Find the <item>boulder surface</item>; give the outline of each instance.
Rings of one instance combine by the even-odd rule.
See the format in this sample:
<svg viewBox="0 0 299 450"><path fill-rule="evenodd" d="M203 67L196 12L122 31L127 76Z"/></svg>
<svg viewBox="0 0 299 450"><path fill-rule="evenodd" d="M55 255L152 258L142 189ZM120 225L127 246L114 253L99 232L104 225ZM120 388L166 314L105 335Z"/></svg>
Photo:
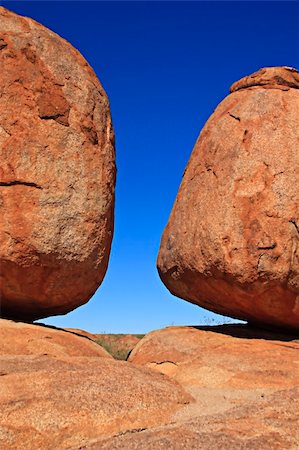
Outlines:
<svg viewBox="0 0 299 450"><path fill-rule="evenodd" d="M276 334L267 332L244 325L226 325L206 327L171 327L151 332L140 341L130 355L129 361L136 365L146 367L166 374L180 384L196 400L175 414L172 424L131 435L121 436L102 441L101 445L87 448L116 449L126 448L154 449L158 448L189 449L258 449L272 450L287 449L293 450L298 447L299 433L295 425L299 418L299 395L298 382L299 342L298 335Z"/></svg>
<svg viewBox="0 0 299 450"><path fill-rule="evenodd" d="M163 233L157 264L161 279L174 295L218 313L264 325L281 327L299 330L299 154L298 150L299 132L299 75L296 70L288 67L263 68L233 84L230 94L221 102L207 122L199 136L186 169L169 221Z"/></svg>
<svg viewBox="0 0 299 450"><path fill-rule="evenodd" d="M176 382L163 375L143 367L138 367L124 361L116 361L99 346L91 340L65 331L52 329L44 326L11 322L1 319L0 324L0 445L2 450L20 449L24 450L41 449L48 450L73 448L77 450L87 443L91 443L100 438L106 438L120 434L133 433L138 430L168 424L176 412L187 405L193 399Z"/></svg>
<svg viewBox="0 0 299 450"><path fill-rule="evenodd" d="M226 450L235 449L292 450L298 448L299 434L297 425L299 418L298 364L299 341L297 336L267 332L247 326L233 325L213 327L171 327L149 333L137 345L127 361L116 361L88 337L47 326L0 320L0 447L4 450L15 448L30 450L34 448L79 450L114 449L207 449Z"/></svg>
<svg viewBox="0 0 299 450"><path fill-rule="evenodd" d="M94 72L81 55L66 41L33 20L18 16L0 6L0 157L1 161L0 176L0 292L2 317L30 320L65 313L88 301L100 284L106 272L113 231L115 168L114 137L108 99Z"/></svg>
<svg viewBox="0 0 299 450"><path fill-rule="evenodd" d="M9 356L12 357L22 356L39 357L43 356L52 357L56 360L68 360L73 357L104 357L112 359L112 356L102 347L88 337L84 337L72 332L41 324L30 324L2 319L0 319L0 358Z"/></svg>

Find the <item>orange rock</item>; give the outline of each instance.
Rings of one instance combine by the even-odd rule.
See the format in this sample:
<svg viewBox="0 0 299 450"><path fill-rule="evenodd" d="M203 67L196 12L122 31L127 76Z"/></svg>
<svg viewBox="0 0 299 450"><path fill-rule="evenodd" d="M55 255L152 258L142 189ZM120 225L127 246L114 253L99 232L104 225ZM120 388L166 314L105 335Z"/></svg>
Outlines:
<svg viewBox="0 0 299 450"><path fill-rule="evenodd" d="M194 450L237 450L241 449L252 450L298 450L299 435L297 425L299 418L299 388L275 393L263 398L258 402L234 408L228 411L210 416L201 415L184 423L175 423L161 427L145 430L137 430L133 433L122 434L111 438L98 440L96 443L80 447L81 450L111 450L136 449L140 450L161 449L179 450L183 449Z"/></svg>
<svg viewBox="0 0 299 450"><path fill-rule="evenodd" d="M98 441L97 445L89 446L88 449L129 448L147 449L152 448L225 449L229 450L243 448L254 450L258 448L270 450L293 449L297 448L299 440L299 432L295 425L299 419L299 391L298 387L299 341L296 336L268 333L245 326L236 325L213 327L172 327L151 332L138 343L128 359L135 365L144 366L165 373L182 385L193 397L195 401L179 411L173 419L173 424L137 433Z"/></svg>
<svg viewBox="0 0 299 450"><path fill-rule="evenodd" d="M80 336L86 337L94 341L97 339L96 335L92 333L88 332L84 330L73 328L65 328L65 330L73 333Z"/></svg>
<svg viewBox="0 0 299 450"><path fill-rule="evenodd" d="M69 332L56 330L37 325L29 325L0 320L0 353L1 357L0 376L0 448L4 450L19 449L30 450L40 448L45 450L73 448L77 449L98 439L168 423L176 412L192 399L177 383L162 375L141 367L139 368L126 362L115 361L104 352L98 345L86 338L77 336Z"/></svg>
<svg viewBox="0 0 299 450"><path fill-rule="evenodd" d="M231 94L222 101L205 125L195 145L168 223L163 235L157 265L162 280L173 294L217 313L266 325L299 330L299 209L298 178L299 156L298 150L299 128L299 73L294 69L283 67L263 69L235 83L231 89Z"/></svg>
<svg viewBox="0 0 299 450"><path fill-rule="evenodd" d="M65 313L88 301L102 281L107 267L113 230L115 167L114 138L107 96L93 71L81 55L67 42L49 30L30 19L18 16L0 7L0 68L1 72L0 125L0 292L2 317L32 320L42 317Z"/></svg>
<svg viewBox="0 0 299 450"><path fill-rule="evenodd" d="M38 324L27 324L20 322L16 322L0 319L0 357L9 355L19 356L23 355L40 356L50 356L56 359L64 359L72 357L101 357L112 358L110 354L99 345L88 338L80 337L76 333L55 328L50 326Z"/></svg>
<svg viewBox="0 0 299 450"><path fill-rule="evenodd" d="M275 390L295 387L298 383L299 343L295 336L269 333L243 325L221 325L223 326L191 327L171 327L151 332L136 345L128 360L134 364L143 365L167 374L176 380L185 387L196 387L215 390L247 391L252 389Z"/></svg>
<svg viewBox="0 0 299 450"><path fill-rule="evenodd" d="M129 358L132 363L115 361L90 339L46 326L22 324L0 319L0 449L20 448L27 450L36 448L55 449L150 449L166 448L179 449L229 450L233 449L294 450L299 442L299 432L296 426L299 419L298 360L299 341L295 337L256 330L247 326L191 327L172 327L150 333L139 342Z"/></svg>

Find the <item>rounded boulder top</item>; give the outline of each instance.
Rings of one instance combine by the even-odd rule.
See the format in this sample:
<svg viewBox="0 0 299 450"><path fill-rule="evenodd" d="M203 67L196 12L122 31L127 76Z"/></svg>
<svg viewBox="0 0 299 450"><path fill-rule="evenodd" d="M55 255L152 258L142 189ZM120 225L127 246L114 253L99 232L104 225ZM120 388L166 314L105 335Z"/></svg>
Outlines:
<svg viewBox="0 0 299 450"><path fill-rule="evenodd" d="M189 161L169 220L163 234L157 264L161 279L173 294L215 312L268 327L281 327L288 330L299 330L299 154L298 150L299 134L299 75L296 69L286 67L272 67L263 69L232 84L231 92L218 106L205 125L196 143Z"/></svg>
<svg viewBox="0 0 299 450"><path fill-rule="evenodd" d="M1 159L0 178L0 293L2 317L29 320L65 313L88 301L102 281L107 268L113 231L114 211L115 164L114 137L108 99L94 72L78 51L58 35L29 18L21 17L0 6L0 155Z"/></svg>
<svg viewBox="0 0 299 450"><path fill-rule="evenodd" d="M239 90L248 88L253 87L259 87L284 89L285 87L290 88L295 88L299 89L299 74L297 69L290 67L284 66L279 67L269 67L263 68L254 73L239 80L232 85L229 92L234 92Z"/></svg>

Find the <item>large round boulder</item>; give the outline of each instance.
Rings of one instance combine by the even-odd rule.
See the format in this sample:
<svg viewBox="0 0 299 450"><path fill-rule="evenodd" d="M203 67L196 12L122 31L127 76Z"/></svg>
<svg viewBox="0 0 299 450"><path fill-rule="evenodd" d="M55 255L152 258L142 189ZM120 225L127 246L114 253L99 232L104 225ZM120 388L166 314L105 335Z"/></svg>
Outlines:
<svg viewBox="0 0 299 450"><path fill-rule="evenodd" d="M217 313L266 325L299 329L299 107L299 73L290 67L274 67L263 69L234 83L231 89L231 94L222 101L205 125L196 143L186 170L170 217L162 238L158 261L158 269L162 280L173 294Z"/></svg>
<svg viewBox="0 0 299 450"><path fill-rule="evenodd" d="M105 274L108 262L113 231L115 169L114 138L108 99L94 72L82 56L67 42L51 31L30 19L18 16L0 7L0 169L0 283L1 317L31 320L52 315L65 313L88 301L100 284Z"/></svg>

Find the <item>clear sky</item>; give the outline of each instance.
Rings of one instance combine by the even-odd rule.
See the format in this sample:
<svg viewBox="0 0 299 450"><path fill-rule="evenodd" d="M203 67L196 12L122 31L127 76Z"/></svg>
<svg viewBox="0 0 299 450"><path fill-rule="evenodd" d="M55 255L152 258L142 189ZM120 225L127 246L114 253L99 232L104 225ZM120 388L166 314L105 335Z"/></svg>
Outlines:
<svg viewBox="0 0 299 450"><path fill-rule="evenodd" d="M1 1L2 5L17 13L31 17L65 38L81 52L96 72L109 97L116 138L116 147L118 172L116 193L115 232L109 267L104 282L89 303L64 316L50 318L43 321L57 326L82 328L94 332L143 332L170 325L213 323L223 318L170 295L160 280L156 270L156 260L162 231L167 222L185 167L196 139L202 127L219 102L228 94L229 86L236 80L265 66L285 65L299 68L299 3L292 1L249 1L157 2L43 1L23 2Z"/></svg>

